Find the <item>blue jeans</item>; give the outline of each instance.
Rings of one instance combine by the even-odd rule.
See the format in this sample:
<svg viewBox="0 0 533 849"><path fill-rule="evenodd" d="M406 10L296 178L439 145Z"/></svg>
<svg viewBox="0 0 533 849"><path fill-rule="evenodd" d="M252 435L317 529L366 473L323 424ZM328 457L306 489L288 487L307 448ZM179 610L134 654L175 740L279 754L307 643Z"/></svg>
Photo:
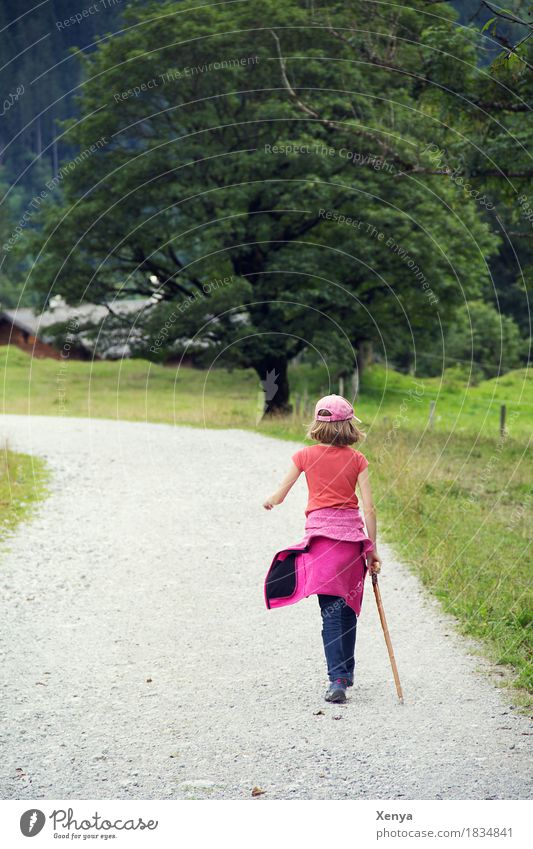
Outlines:
<svg viewBox="0 0 533 849"><path fill-rule="evenodd" d="M329 680L333 681L340 677L353 681L355 662L354 658L357 622L357 617L353 609L348 605L342 597L318 594L318 599L321 611L322 621L322 636Z"/></svg>

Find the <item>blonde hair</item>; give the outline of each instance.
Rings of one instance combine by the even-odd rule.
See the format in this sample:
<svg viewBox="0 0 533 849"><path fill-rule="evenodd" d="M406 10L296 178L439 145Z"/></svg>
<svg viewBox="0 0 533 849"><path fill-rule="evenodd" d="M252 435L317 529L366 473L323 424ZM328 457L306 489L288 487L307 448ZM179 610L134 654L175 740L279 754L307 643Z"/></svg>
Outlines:
<svg viewBox="0 0 533 849"><path fill-rule="evenodd" d="M308 427L306 437L325 444L332 444L340 446L352 445L361 441L365 438L366 434L355 425L354 420L334 421L322 421L314 420ZM318 415L331 415L329 410L322 409L318 411Z"/></svg>

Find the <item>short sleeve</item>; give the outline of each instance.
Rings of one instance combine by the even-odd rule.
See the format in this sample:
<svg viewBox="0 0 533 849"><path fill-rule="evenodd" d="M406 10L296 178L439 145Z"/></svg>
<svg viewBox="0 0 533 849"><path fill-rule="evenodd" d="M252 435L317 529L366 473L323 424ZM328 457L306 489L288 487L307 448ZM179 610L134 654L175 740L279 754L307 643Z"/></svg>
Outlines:
<svg viewBox="0 0 533 849"><path fill-rule="evenodd" d="M361 453L357 451L358 469L358 474L359 474L365 469L368 467L369 463L365 456Z"/></svg>
<svg viewBox="0 0 533 849"><path fill-rule="evenodd" d="M303 448L292 455L292 460L299 470L299 471L303 471L305 467L305 463L307 454L307 448Z"/></svg>

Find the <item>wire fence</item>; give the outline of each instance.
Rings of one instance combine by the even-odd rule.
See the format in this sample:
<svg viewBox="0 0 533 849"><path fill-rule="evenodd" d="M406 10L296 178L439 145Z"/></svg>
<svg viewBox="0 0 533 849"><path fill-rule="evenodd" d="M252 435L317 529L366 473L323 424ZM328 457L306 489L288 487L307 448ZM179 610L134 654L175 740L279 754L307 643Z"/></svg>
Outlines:
<svg viewBox="0 0 533 849"><path fill-rule="evenodd" d="M295 420L306 419L311 419L314 412L314 402L310 399L308 390L305 386L303 392L292 395L293 404L292 415ZM504 399L497 399L495 405L499 405L499 425L498 429L500 437L508 435L507 425L508 421L508 406L515 407L525 407L533 409L533 404L523 401ZM435 424L438 399L428 399L429 403L427 415L427 427L432 430ZM359 393L359 386L353 378L348 381L350 391L346 397L356 399ZM388 395L389 393L407 395L408 389L387 388L383 394ZM348 386L344 379L339 378L338 394L344 396ZM321 391L322 397L332 390L322 386ZM388 423L388 416L384 416L384 423Z"/></svg>

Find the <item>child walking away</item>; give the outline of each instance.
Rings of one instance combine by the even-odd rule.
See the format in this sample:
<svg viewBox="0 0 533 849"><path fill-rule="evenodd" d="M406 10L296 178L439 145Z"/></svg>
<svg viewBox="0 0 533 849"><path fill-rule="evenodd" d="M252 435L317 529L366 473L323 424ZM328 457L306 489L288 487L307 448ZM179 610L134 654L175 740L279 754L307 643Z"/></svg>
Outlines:
<svg viewBox="0 0 533 849"><path fill-rule="evenodd" d="M355 416L352 405L340 395L330 395L319 399L315 409L315 419L306 436L318 443L301 449L292 456L291 467L278 490L262 504L267 511L282 503L301 473L305 473L308 488L305 533L301 541L276 553L267 574L265 582L265 602L269 609L294 603L313 594L317 594L322 620L322 634L329 681L325 699L330 702L345 702L347 688L353 685L355 663L354 659L357 622L361 609L366 571L378 573L382 564L376 548L376 512L372 500L367 461L363 454L353 448L364 436L354 423ZM366 533L356 494L356 484L362 496Z"/></svg>

